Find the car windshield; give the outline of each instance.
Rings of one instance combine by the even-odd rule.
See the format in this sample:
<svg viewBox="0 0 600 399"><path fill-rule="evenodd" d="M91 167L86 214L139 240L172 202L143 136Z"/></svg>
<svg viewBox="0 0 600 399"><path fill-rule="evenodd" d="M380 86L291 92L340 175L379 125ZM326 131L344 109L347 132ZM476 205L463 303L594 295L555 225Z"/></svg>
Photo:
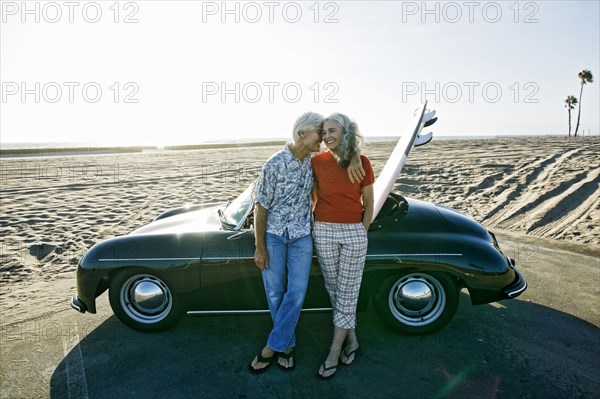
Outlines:
<svg viewBox="0 0 600 399"><path fill-rule="evenodd" d="M238 229L242 224L244 220L250 212L254 204L253 192L254 190L254 182L240 195L236 199L229 203L223 211L219 212L221 220L228 228Z"/></svg>

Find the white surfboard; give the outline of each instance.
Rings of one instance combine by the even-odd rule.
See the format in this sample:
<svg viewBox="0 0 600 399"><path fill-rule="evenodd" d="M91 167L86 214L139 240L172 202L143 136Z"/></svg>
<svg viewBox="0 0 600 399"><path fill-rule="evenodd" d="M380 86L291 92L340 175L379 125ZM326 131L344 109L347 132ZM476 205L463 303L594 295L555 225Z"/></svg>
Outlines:
<svg viewBox="0 0 600 399"><path fill-rule="evenodd" d="M413 117L402 135L385 165L381 173L377 178L373 186L374 192L374 206L373 221L383 206L397 179L407 158L410 151L414 145L424 145L432 139L432 133L428 133L422 136L417 140L424 123L435 117L435 111L426 112L426 108L427 102L424 102L415 112Z"/></svg>

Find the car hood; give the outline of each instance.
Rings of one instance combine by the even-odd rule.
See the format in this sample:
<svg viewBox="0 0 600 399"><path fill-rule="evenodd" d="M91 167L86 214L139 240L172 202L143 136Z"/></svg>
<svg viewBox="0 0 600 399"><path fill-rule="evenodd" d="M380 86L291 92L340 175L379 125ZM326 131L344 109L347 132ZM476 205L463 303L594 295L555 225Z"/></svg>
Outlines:
<svg viewBox="0 0 600 399"><path fill-rule="evenodd" d="M217 210L224 205L217 205L195 211L192 211L179 214L162 219L156 220L141 227L128 234L132 235L159 234L175 234L201 232L209 231L220 230L222 226L218 216Z"/></svg>

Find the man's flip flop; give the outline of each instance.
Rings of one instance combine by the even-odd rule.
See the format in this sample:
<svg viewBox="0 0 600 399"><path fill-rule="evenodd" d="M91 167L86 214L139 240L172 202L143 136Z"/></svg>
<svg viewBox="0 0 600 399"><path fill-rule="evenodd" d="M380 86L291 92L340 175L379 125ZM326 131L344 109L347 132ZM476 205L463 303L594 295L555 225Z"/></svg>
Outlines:
<svg viewBox="0 0 600 399"><path fill-rule="evenodd" d="M351 365L356 359L358 353L359 347L358 347L349 353L346 352L346 349L343 350L342 353L346 358L347 360L350 356L354 355L354 358L349 362L345 362L343 361L341 355L340 358L340 362L344 365Z"/></svg>
<svg viewBox="0 0 600 399"><path fill-rule="evenodd" d="M322 363L323 371L324 372L331 370L336 370L338 366L337 365L328 367L327 368L325 362ZM333 373L328 376L324 376L317 372L317 377L322 380L326 380L331 378L337 373L335 372Z"/></svg>
<svg viewBox="0 0 600 399"><path fill-rule="evenodd" d="M268 370L272 361L274 360L277 354L276 353L270 357L264 357L262 356L262 352L259 352L256 357L257 357L257 363L268 363L268 365L262 368L257 369L252 366L253 361L250 362L249 367L251 372L255 374L259 374L264 372Z"/></svg>
<svg viewBox="0 0 600 399"><path fill-rule="evenodd" d="M278 362L277 361L277 366L281 369L286 371L290 371L294 369L296 365L296 362L294 357L294 353L293 349L288 353L287 354L284 352L278 353L278 358L282 358L286 360L287 360L289 366L290 359L293 359L294 361L293 365L291 367L287 367L283 366Z"/></svg>

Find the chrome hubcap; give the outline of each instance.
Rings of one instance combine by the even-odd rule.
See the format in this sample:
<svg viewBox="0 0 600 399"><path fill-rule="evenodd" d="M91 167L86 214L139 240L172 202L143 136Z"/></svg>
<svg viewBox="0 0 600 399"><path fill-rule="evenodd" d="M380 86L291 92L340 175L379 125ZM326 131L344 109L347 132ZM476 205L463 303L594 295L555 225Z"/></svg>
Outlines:
<svg viewBox="0 0 600 399"><path fill-rule="evenodd" d="M440 282L430 275L417 273L413 273L402 277L395 283L389 293L388 304L393 316L404 324L415 327L427 325L432 323L440 317L444 310L446 305L446 294Z"/></svg>
<svg viewBox="0 0 600 399"><path fill-rule="evenodd" d="M138 275L130 277L123 285L120 294L120 299L122 307L128 315L130 317L137 322L150 324L158 322L166 317L169 313L172 307L172 297L169 288L163 281L156 277L151 275Z"/></svg>

